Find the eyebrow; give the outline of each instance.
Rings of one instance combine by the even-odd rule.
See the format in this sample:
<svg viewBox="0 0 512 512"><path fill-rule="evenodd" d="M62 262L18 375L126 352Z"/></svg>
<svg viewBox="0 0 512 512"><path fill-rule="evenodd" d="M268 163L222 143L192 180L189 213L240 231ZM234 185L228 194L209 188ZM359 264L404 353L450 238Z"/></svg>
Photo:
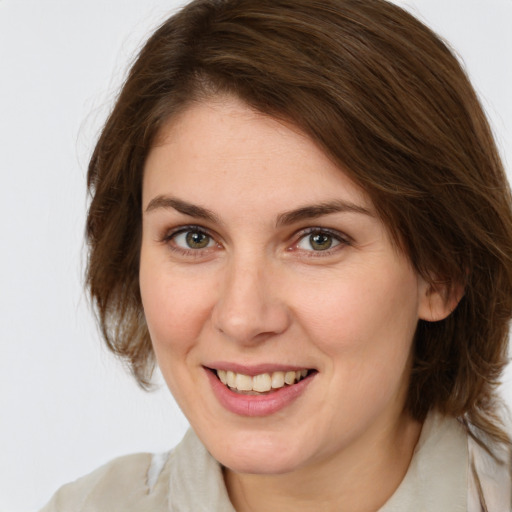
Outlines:
<svg viewBox="0 0 512 512"><path fill-rule="evenodd" d="M213 223L220 223L220 218L210 210L176 198L172 197L159 195L152 199L149 203L145 211L150 212L160 208L167 209L171 208L185 215L196 218L207 220Z"/></svg>
<svg viewBox="0 0 512 512"><path fill-rule="evenodd" d="M375 215L368 209L350 202L339 200L327 202L316 205L308 205L292 210L281 213L277 216L276 225L277 227L289 225L305 220L312 219L335 213L356 213L371 216ZM221 220L215 213L208 209L177 198L160 195L152 199L146 208L145 212L150 212L160 208L167 209L171 208L185 215L192 217L206 220L215 223L220 224Z"/></svg>
<svg viewBox="0 0 512 512"><path fill-rule="evenodd" d="M323 203L316 205L309 205L280 214L277 218L276 226L283 226L293 224L305 220L314 219L323 216L335 213L356 213L366 215L373 217L375 216L372 211L359 205L353 203L339 200Z"/></svg>

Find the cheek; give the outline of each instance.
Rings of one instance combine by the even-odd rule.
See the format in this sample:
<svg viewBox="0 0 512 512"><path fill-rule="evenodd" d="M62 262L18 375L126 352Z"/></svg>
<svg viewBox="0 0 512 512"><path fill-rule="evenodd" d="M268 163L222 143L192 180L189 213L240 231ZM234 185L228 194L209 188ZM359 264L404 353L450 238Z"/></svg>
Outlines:
<svg viewBox="0 0 512 512"><path fill-rule="evenodd" d="M147 324L155 351L158 359L160 354L169 352L173 353L187 351L193 346L209 317L212 302L210 288L205 281L196 282L169 269L167 271L160 266L147 264L141 258L140 281L141 296Z"/></svg>
<svg viewBox="0 0 512 512"><path fill-rule="evenodd" d="M334 365L343 363L345 371L357 373L363 369L380 373L379 370L398 364L404 365L408 359L411 346L418 319L417 282L414 272L403 271L400 266L395 272L388 267L384 273L381 269L366 268L361 272L346 273L341 277L335 276L316 283L306 295L296 290L291 294L302 298L294 304L303 328L319 349L331 357Z"/></svg>
<svg viewBox="0 0 512 512"><path fill-rule="evenodd" d="M318 289L302 299L302 328L307 331L307 336L324 355L324 371L331 393L325 396L319 408L338 411L331 419L337 425L335 431L344 431L351 435L385 411L398 411L402 409L407 391L410 372L410 358L412 343L417 322L417 296L414 276L402 277L399 272L392 275L365 273L326 284L320 294Z"/></svg>

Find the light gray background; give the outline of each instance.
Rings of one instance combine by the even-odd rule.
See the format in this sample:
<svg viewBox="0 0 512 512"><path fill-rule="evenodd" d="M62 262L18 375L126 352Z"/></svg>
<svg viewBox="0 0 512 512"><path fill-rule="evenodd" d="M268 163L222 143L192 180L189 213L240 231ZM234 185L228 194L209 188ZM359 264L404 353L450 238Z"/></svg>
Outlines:
<svg viewBox="0 0 512 512"><path fill-rule="evenodd" d="M82 286L84 252L83 229L86 206L85 187L85 168L95 138L140 41L182 2L170 0L101 0L78 1L0 0L0 226L0 511L18 512L38 509L58 486L87 472L115 456L136 451L164 451L176 444L188 425L164 387L154 394L144 394L100 343ZM510 176L512 169L512 30L512 0L395 0L408 7L452 43L464 61L490 117ZM512 371L509 367L502 393L512 405Z"/></svg>

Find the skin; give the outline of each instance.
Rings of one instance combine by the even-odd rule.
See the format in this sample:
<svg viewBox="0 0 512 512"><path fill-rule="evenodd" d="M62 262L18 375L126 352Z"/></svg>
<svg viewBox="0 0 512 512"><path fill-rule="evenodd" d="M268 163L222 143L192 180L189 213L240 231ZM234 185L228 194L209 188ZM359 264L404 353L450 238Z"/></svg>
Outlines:
<svg viewBox="0 0 512 512"><path fill-rule="evenodd" d="M449 313L450 306L417 275L407 258L396 249L365 193L307 137L296 128L256 112L234 98L224 97L194 104L166 124L146 161L143 186L143 230L140 265L140 285L144 309L157 360L168 386L204 445L224 465L227 490L237 511L318 510L376 511L393 494L406 472L421 428L404 410L411 363L411 346L418 319L439 320ZM213 393L204 368L214 360L245 364L284 364L318 371L302 395L288 406L272 415L256 418L240 416L224 409ZM317 216L304 214L281 223L285 212L332 202L343 202L345 209ZM310 229L333 245L325 251L312 244ZM193 249L187 243L186 233L198 235L207 246ZM190 207L184 211L183 202L209 210L211 219Z"/></svg>

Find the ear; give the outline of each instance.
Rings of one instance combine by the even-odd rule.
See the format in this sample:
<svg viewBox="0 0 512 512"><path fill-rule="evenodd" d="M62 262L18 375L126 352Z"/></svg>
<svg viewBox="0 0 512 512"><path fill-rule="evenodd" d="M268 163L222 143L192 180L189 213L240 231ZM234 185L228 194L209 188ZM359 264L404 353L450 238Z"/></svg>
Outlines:
<svg viewBox="0 0 512 512"><path fill-rule="evenodd" d="M420 319L431 322L441 321L448 317L456 308L464 294L464 287L460 284L456 284L446 281L438 281L428 282L420 277L419 294L419 306L418 313Z"/></svg>

